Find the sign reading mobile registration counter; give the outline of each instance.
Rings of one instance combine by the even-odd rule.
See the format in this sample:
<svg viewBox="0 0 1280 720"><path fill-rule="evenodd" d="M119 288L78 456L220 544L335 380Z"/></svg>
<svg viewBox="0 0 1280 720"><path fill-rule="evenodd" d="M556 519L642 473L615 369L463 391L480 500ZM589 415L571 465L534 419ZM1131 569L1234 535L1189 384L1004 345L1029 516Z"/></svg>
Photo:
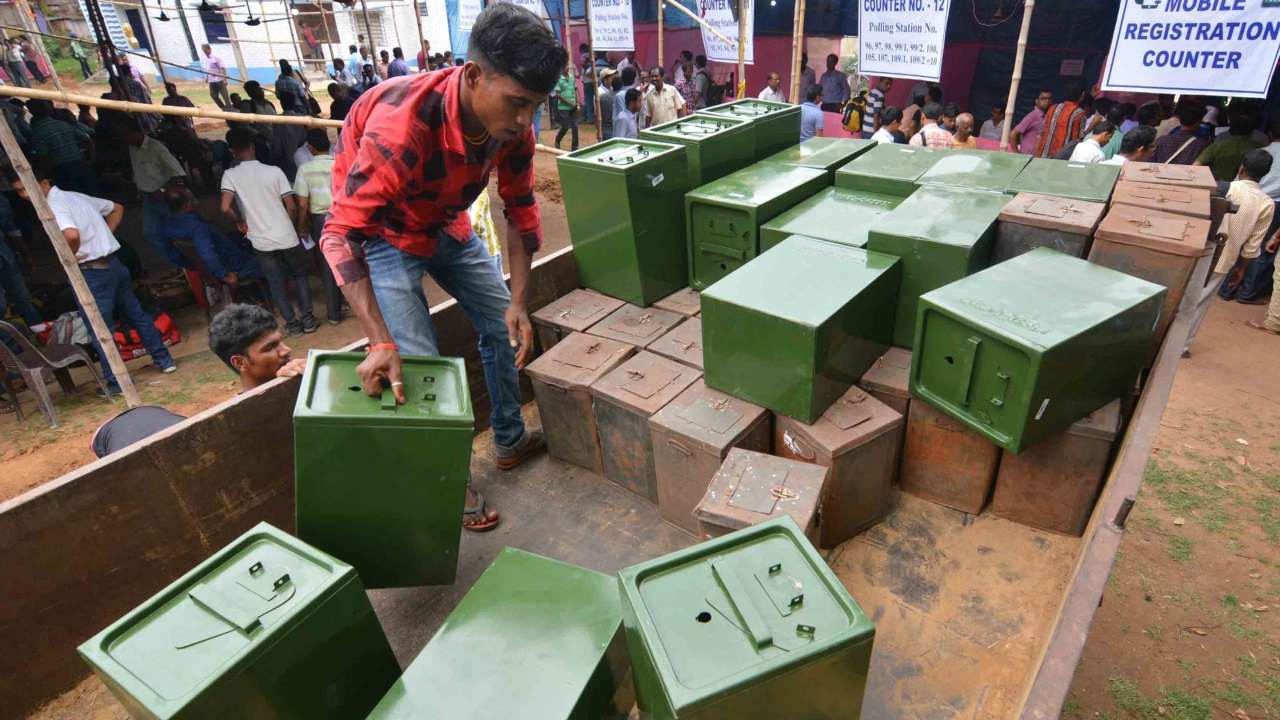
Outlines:
<svg viewBox="0 0 1280 720"><path fill-rule="evenodd" d="M1102 84L1102 90L1138 92L1209 94L1265 98L1280 54L1280 3L1275 0L1122 0Z"/></svg>
<svg viewBox="0 0 1280 720"><path fill-rule="evenodd" d="M930 81L940 80L950 0L862 0L859 4L859 70L863 75L896 77Z"/></svg>

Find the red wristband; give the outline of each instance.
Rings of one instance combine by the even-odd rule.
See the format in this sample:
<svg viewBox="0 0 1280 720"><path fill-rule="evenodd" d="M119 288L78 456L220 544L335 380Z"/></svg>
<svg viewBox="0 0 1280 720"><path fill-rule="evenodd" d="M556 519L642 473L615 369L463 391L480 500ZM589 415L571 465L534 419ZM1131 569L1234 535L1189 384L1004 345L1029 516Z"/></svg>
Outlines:
<svg viewBox="0 0 1280 720"><path fill-rule="evenodd" d="M398 346L394 343L373 343L368 346L367 351L368 352L383 350L388 350L398 352Z"/></svg>

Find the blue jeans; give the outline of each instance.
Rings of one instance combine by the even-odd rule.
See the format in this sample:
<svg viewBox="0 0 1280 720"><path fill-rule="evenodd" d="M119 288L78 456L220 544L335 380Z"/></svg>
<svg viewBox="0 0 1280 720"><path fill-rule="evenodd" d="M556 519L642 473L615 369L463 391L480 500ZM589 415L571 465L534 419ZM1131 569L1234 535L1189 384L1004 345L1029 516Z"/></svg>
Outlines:
<svg viewBox="0 0 1280 720"><path fill-rule="evenodd" d="M595 122L595 84L583 84L583 122L587 124L591 124Z"/></svg>
<svg viewBox="0 0 1280 720"><path fill-rule="evenodd" d="M109 267L105 269L82 268L83 275L103 318L109 329L114 328L114 320L117 311L128 326L135 329L156 366L162 369L173 365L174 361L154 324L154 319L142 307L132 289L132 276L114 254L109 257ZM110 367L103 349L90 329L95 349L99 355L105 380L110 388L118 389L115 377ZM86 327L90 327L88 319L80 309Z"/></svg>
<svg viewBox="0 0 1280 720"><path fill-rule="evenodd" d="M259 267L266 279L273 302L285 321L287 327L295 331L297 322L306 323L314 320L309 284L311 255L299 244L291 248L271 251L255 250ZM288 280L292 280L293 294L297 301L299 313L295 315L288 289Z"/></svg>
<svg viewBox="0 0 1280 720"><path fill-rule="evenodd" d="M542 114L545 105L540 105L533 113L532 125L536 144L541 142L540 138Z"/></svg>
<svg viewBox="0 0 1280 720"><path fill-rule="evenodd" d="M437 356L439 352L434 328L422 285L423 277L428 275L457 301L477 331L484 375L492 406L491 421L496 444L506 450L515 447L523 437L525 428L520 412L521 404L518 374L514 364L516 351L509 343L505 315L511 301L510 292L482 241L474 235L464 245L442 236L434 255L428 258L406 253L378 238L364 245L375 297L392 338L405 354Z"/></svg>
<svg viewBox="0 0 1280 720"><path fill-rule="evenodd" d="M181 257L166 240L163 234L163 229L172 219L173 215L167 203L162 199L153 199L144 193L143 202L143 236L152 249L178 267L184 267L189 264L186 259Z"/></svg>

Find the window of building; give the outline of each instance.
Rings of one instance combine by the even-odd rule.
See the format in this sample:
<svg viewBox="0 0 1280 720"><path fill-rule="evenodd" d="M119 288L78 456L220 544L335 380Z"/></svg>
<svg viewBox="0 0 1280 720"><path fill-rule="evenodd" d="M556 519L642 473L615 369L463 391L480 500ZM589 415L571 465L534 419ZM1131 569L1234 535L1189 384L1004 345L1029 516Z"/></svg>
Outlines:
<svg viewBox="0 0 1280 720"><path fill-rule="evenodd" d="M206 11L200 9L199 14L208 43L224 43L229 42L230 37L225 16L220 11L214 10Z"/></svg>

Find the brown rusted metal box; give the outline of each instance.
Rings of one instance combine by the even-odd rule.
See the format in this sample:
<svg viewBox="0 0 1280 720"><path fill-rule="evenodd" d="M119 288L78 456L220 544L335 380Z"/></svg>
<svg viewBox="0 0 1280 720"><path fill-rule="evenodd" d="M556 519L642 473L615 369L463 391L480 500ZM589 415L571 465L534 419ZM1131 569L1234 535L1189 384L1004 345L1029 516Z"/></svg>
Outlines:
<svg viewBox="0 0 1280 720"><path fill-rule="evenodd" d="M781 416L777 418L775 429L775 453L781 457L830 467L830 472L821 501L818 534L820 548L834 547L876 523L888 514L892 499L892 485L897 473L897 463L903 438L904 416L858 387L852 387L811 425Z"/></svg>
<svg viewBox="0 0 1280 720"><path fill-rule="evenodd" d="M1000 212L995 244L992 253L992 264L1002 262L1039 247L1047 247L1077 257L1085 257L1093 234L1106 208L1105 204L1032 193L1020 193Z"/></svg>
<svg viewBox="0 0 1280 720"><path fill-rule="evenodd" d="M654 308L643 308L629 304L625 304L586 330L590 334L605 337L645 348L683 320L684 316L677 313Z"/></svg>
<svg viewBox="0 0 1280 720"><path fill-rule="evenodd" d="M907 414L911 399L909 388L912 351L902 347L891 347L860 378L858 385L878 400L892 408L905 418Z"/></svg>
<svg viewBox="0 0 1280 720"><path fill-rule="evenodd" d="M1216 190L1217 184L1210 168L1206 166L1164 164L1144 162L1126 162L1121 168L1119 180L1166 185L1174 185L1211 191Z"/></svg>
<svg viewBox="0 0 1280 720"><path fill-rule="evenodd" d="M1000 458L1000 447L919 398L914 398L908 415L900 474L901 487L905 491L934 502L972 514L980 513L991 491Z"/></svg>
<svg viewBox="0 0 1280 720"><path fill-rule="evenodd" d="M603 474L602 453L592 406L591 385L635 353L635 346L605 338L573 332L532 362L526 369L534 391L550 456L588 469L598 474Z"/></svg>
<svg viewBox="0 0 1280 720"><path fill-rule="evenodd" d="M531 316L542 352L550 350L555 344L572 332L582 332L625 304L623 301L586 289L575 289L536 311Z"/></svg>
<svg viewBox="0 0 1280 720"><path fill-rule="evenodd" d="M1096 231L1092 248L1088 257L1090 261L1163 286L1168 289L1156 327L1150 357L1154 357L1181 301L1190 278L1200 258L1214 251L1208 243L1209 221L1126 205L1112 205Z"/></svg>
<svg viewBox="0 0 1280 720"><path fill-rule="evenodd" d="M703 367L702 322L700 318L689 317L649 345L648 349L655 353L693 367L701 371Z"/></svg>
<svg viewBox="0 0 1280 720"><path fill-rule="evenodd" d="M690 317L697 315L700 311L700 293L696 290L686 287L654 303L652 307L676 313Z"/></svg>
<svg viewBox="0 0 1280 720"><path fill-rule="evenodd" d="M602 450L604 475L609 480L655 503L658 499L652 438L648 423L650 418L702 376L700 372L687 366L645 351L641 351L596 381L590 388L593 400L593 409Z"/></svg>
<svg viewBox="0 0 1280 720"><path fill-rule="evenodd" d="M817 517L823 490L830 471L824 466L800 462L749 450L734 448L729 452L694 511L703 538L713 538L788 514L813 544L817 544Z"/></svg>
<svg viewBox="0 0 1280 720"><path fill-rule="evenodd" d="M1207 220L1210 218L1210 191L1205 189L1129 181L1119 181L1116 186L1112 199L1112 204L1121 204L1150 209Z"/></svg>
<svg viewBox="0 0 1280 720"><path fill-rule="evenodd" d="M992 513L1013 521L1041 529L1076 536L1083 533L1104 480L1109 458L1121 425L1121 402L1116 400L1073 424L1068 430L1019 454L1004 452L1001 459L991 506Z"/></svg>
<svg viewBox="0 0 1280 720"><path fill-rule="evenodd" d="M735 447L766 453L770 450L771 433L770 412L760 407L709 388L700 378L648 421L652 437L659 511L665 521L696 536L700 533L693 512L730 450Z"/></svg>

